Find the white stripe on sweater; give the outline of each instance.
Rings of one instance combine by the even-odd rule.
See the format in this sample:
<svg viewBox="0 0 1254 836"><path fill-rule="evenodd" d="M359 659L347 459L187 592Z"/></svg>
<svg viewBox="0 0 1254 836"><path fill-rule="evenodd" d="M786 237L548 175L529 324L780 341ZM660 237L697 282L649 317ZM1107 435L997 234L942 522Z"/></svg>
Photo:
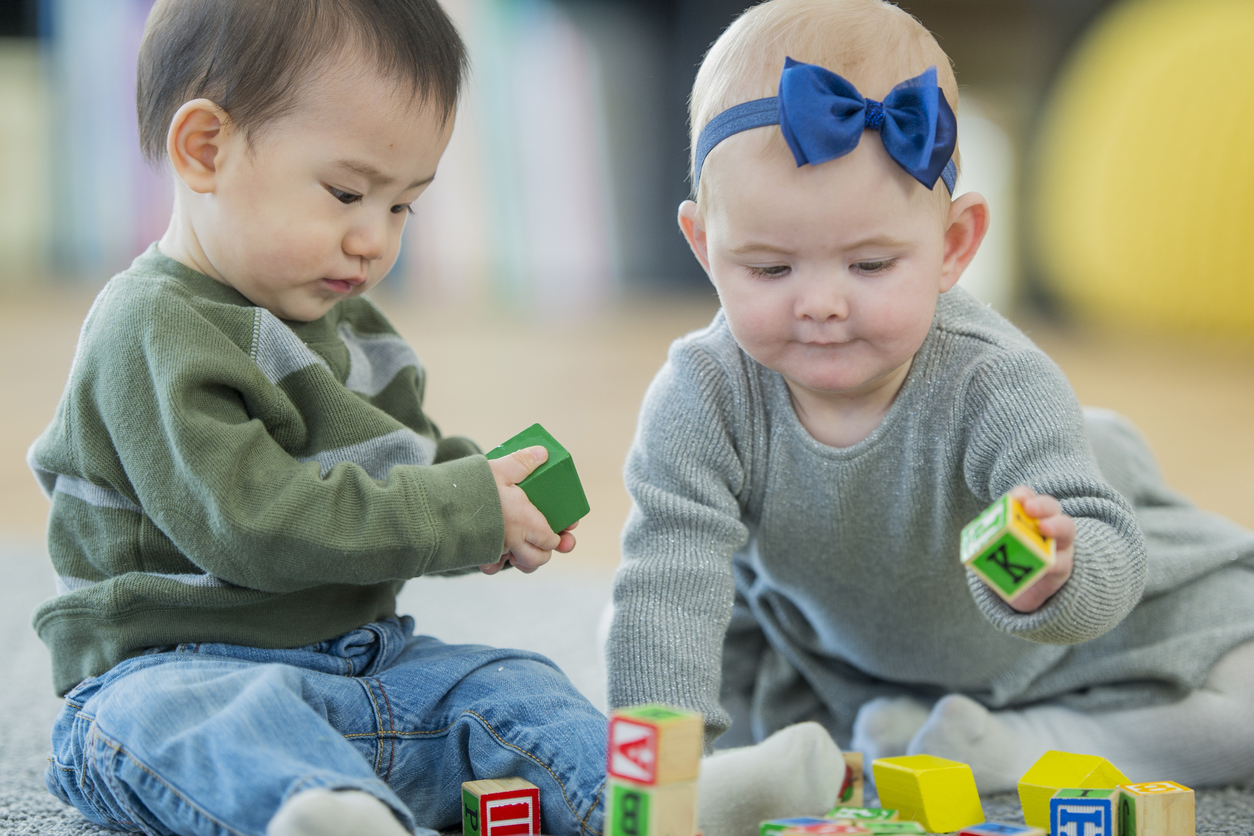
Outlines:
<svg viewBox="0 0 1254 836"><path fill-rule="evenodd" d="M323 451L307 457L299 458L301 462L315 461L320 464L320 475L324 478L333 466L344 462L352 462L360 466L375 480L385 480L390 469L397 464L418 465L429 465L434 461L436 442L409 429L400 429L364 442Z"/></svg>

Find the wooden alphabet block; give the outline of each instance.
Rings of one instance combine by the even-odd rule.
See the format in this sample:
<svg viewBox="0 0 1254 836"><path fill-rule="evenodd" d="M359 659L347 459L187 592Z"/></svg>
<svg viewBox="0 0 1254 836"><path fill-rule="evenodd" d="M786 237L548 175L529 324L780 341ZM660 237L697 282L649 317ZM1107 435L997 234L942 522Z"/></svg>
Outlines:
<svg viewBox="0 0 1254 836"><path fill-rule="evenodd" d="M521 778L488 779L462 783L463 812L463 836L539 836L541 829L539 791L536 786Z"/></svg>
<svg viewBox="0 0 1254 836"><path fill-rule="evenodd" d="M697 781L675 782L647 786L611 777L607 783L607 800L605 836L694 836L697 824Z"/></svg>
<svg viewBox="0 0 1254 836"><path fill-rule="evenodd" d="M654 704L613 711L609 719L607 773L611 776L650 786L674 782L688 782L696 779L703 749L704 721L700 714Z"/></svg>
<svg viewBox="0 0 1254 836"><path fill-rule="evenodd" d="M914 821L865 821L861 823L870 830L873 836L915 836L926 833L922 825Z"/></svg>
<svg viewBox="0 0 1254 836"><path fill-rule="evenodd" d="M1036 520L1028 516L1018 501L1006 493L962 530L960 552L962 564L978 576L997 594L1008 602L1012 602L1055 564L1055 540L1042 535Z"/></svg>
<svg viewBox="0 0 1254 836"><path fill-rule="evenodd" d="M1120 789L1087 789L1065 788L1057 791L1050 799L1050 829L1053 836L1119 836L1118 816Z"/></svg>
<svg viewBox="0 0 1254 836"><path fill-rule="evenodd" d="M842 752L846 765L846 775L838 796L836 807L838 809L846 807L859 808L863 807L864 791L864 761L863 754L859 752ZM828 817L834 817L829 812Z"/></svg>
<svg viewBox="0 0 1254 836"><path fill-rule="evenodd" d="M907 756L877 759L872 764L874 779L881 803L886 807L898 809L899 819L917 821L929 832L948 832L984 821L984 814L972 772L968 765L928 755Z"/></svg>
<svg viewBox="0 0 1254 836"><path fill-rule="evenodd" d="M797 828L789 828L781 832L781 836L870 836L871 832L868 828L859 823L848 820L830 820L822 824L815 824Z"/></svg>
<svg viewBox="0 0 1254 836"><path fill-rule="evenodd" d="M838 807L826 814L826 818L837 819L854 820L862 823L871 822L893 822L898 820L898 811L894 809L855 807Z"/></svg>
<svg viewBox="0 0 1254 836"><path fill-rule="evenodd" d="M830 819L818 817L795 817L793 818L769 820L760 823L759 836L777 836L786 830L827 823Z"/></svg>
<svg viewBox="0 0 1254 836"><path fill-rule="evenodd" d="M1195 836L1195 803L1193 790L1175 782L1160 781L1149 783L1119 785L1121 796L1119 803L1119 836Z"/></svg>
<svg viewBox="0 0 1254 836"><path fill-rule="evenodd" d="M1060 789L1068 788L1091 789L1111 789L1129 782L1126 776L1106 760L1097 756L1077 754L1051 750L1041 757L1021 778L1018 785L1018 792L1025 821L1030 827L1049 828L1049 805L1051 797Z"/></svg>
<svg viewBox="0 0 1254 836"><path fill-rule="evenodd" d="M959 831L958 836L1048 836L1047 831L1033 826L995 822L985 822Z"/></svg>
<svg viewBox="0 0 1254 836"><path fill-rule="evenodd" d="M537 423L484 454L487 459L496 459L525 448L537 445L545 447L548 452L548 459L518 485L542 514L554 532L560 532L587 514L590 508L570 453Z"/></svg>

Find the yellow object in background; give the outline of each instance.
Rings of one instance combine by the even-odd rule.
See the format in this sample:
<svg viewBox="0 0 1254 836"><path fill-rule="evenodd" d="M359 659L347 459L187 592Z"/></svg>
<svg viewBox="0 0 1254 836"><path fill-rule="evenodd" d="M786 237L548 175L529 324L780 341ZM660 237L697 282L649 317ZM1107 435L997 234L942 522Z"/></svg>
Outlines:
<svg viewBox="0 0 1254 836"><path fill-rule="evenodd" d="M900 820L917 822L930 832L949 832L984 821L984 814L971 768L966 764L925 754L877 759L872 762L873 777L882 808L896 808Z"/></svg>
<svg viewBox="0 0 1254 836"><path fill-rule="evenodd" d="M1037 259L1052 287L1080 313L1099 323L1125 323L1179 333L1229 334L1249 338L1254 332L1254 64L1254 3L1244 0L1129 0L1115 7L1087 34L1051 93L1038 143L1031 204Z"/></svg>
<svg viewBox="0 0 1254 836"><path fill-rule="evenodd" d="M1106 759L1092 755L1077 754L1053 750L1045 753L1021 778L1018 784L1018 793L1025 822L1030 826L1049 829L1050 811L1050 798L1060 789L1111 789L1130 782L1125 775Z"/></svg>

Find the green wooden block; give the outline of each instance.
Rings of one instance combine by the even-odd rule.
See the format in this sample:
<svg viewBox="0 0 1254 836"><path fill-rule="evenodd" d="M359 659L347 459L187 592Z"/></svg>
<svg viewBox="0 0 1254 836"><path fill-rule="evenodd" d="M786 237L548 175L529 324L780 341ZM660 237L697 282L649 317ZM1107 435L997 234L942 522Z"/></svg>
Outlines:
<svg viewBox="0 0 1254 836"><path fill-rule="evenodd" d="M590 508L570 453L552 437L538 422L485 454L488 459L500 458L521 449L538 445L546 448L549 455L546 461L519 484L530 500L542 513L553 531L559 533L587 514Z"/></svg>
<svg viewBox="0 0 1254 836"><path fill-rule="evenodd" d="M922 825L914 821L863 821L859 823L871 831L874 836L914 836L927 833Z"/></svg>
<svg viewBox="0 0 1254 836"><path fill-rule="evenodd" d="M1006 601L1013 601L1055 564L1054 539L1042 536L1035 520L1027 516L1022 507L1014 498L1006 493L963 529L961 536L960 554L962 563Z"/></svg>
<svg viewBox="0 0 1254 836"><path fill-rule="evenodd" d="M810 817L796 817L792 818L769 820L760 823L759 836L775 836L788 829L817 825L832 822L830 818Z"/></svg>

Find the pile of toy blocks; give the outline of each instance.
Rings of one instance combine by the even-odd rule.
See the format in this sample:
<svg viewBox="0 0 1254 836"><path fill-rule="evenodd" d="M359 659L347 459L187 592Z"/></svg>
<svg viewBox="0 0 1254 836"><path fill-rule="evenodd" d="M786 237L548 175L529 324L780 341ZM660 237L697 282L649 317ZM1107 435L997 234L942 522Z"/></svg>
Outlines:
<svg viewBox="0 0 1254 836"><path fill-rule="evenodd" d="M1101 757L1052 751L1040 758L1018 783L1025 824L986 821L971 767L927 754L877 759L870 765L882 807L863 807L863 759L860 753L845 753L846 775L835 808L820 817L783 818L760 823L760 836L881 836L955 832L962 836L1159 836L1195 836L1194 794L1191 789L1170 781L1134 784L1121 772ZM607 762L605 836L695 836L697 827L697 780L703 744L704 725L701 715L657 704L615 711L610 717ZM539 789L519 777L469 782L463 785L463 836L540 836Z"/></svg>

